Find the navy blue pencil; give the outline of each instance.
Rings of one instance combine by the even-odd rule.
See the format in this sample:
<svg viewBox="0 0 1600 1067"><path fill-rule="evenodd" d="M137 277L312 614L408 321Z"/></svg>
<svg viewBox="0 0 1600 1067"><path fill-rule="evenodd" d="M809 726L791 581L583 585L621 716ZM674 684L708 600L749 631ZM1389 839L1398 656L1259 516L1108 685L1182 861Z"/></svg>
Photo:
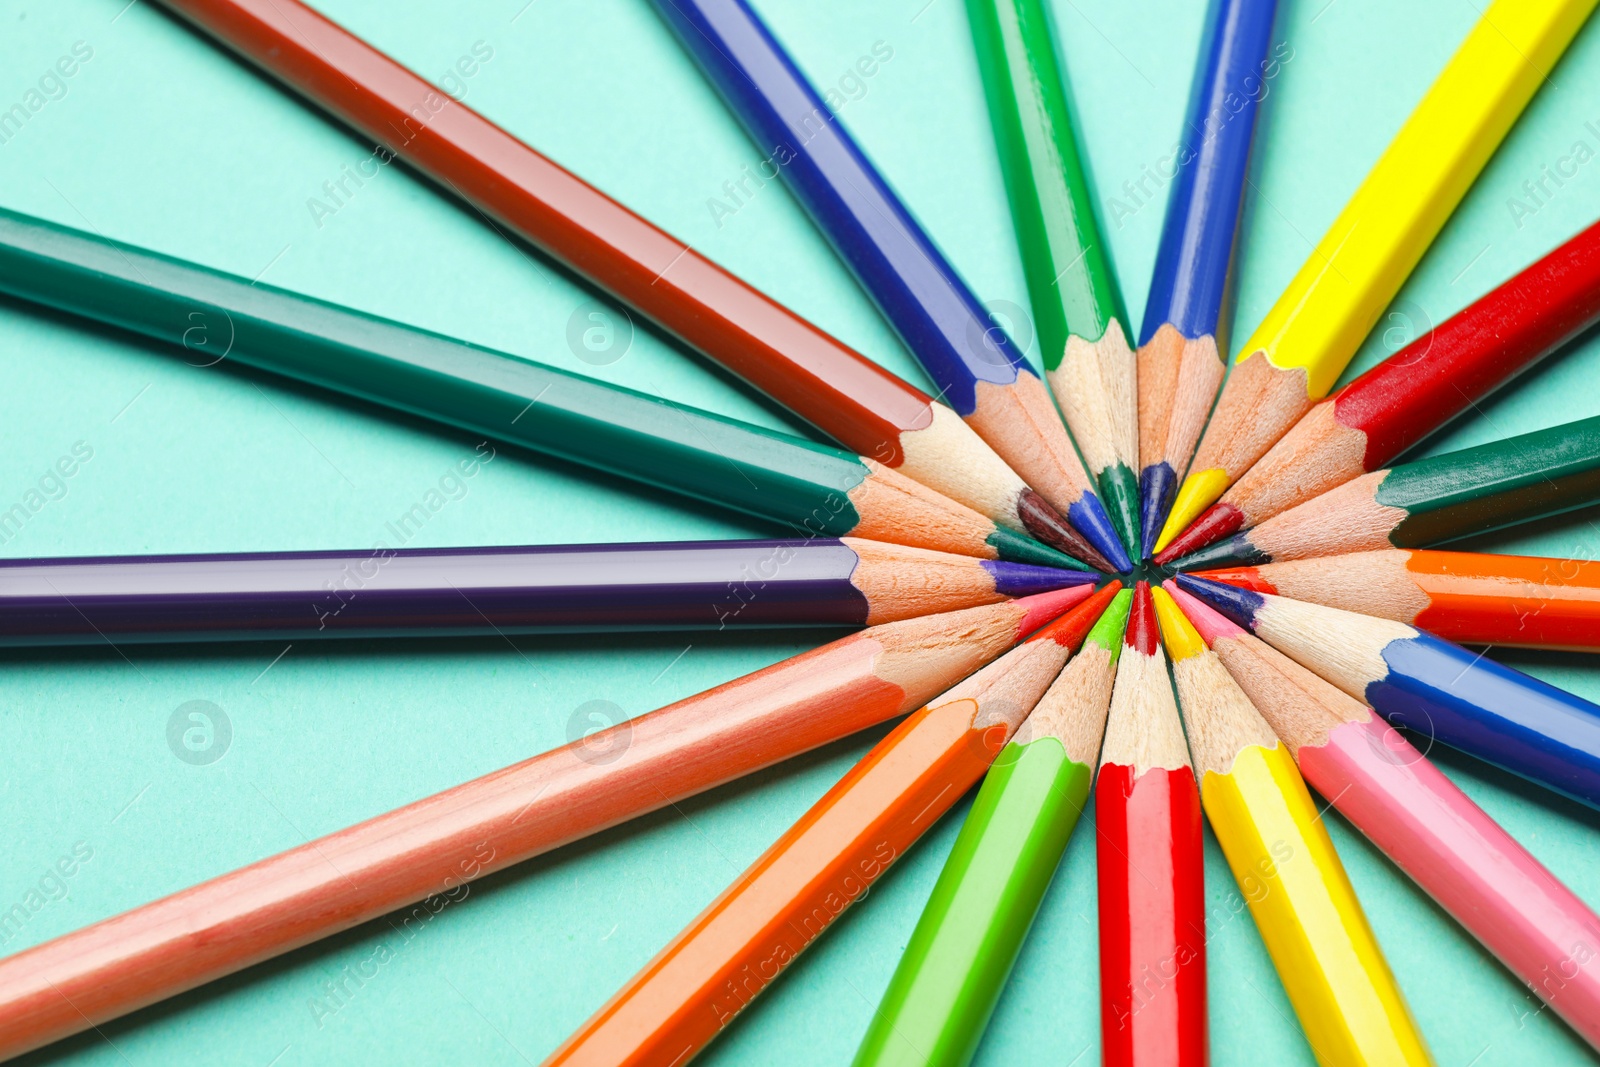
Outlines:
<svg viewBox="0 0 1600 1067"><path fill-rule="evenodd" d="M949 404L1105 558L1090 564L1125 571L1132 565L1074 447L1045 385L862 152L763 23L743 0L655 0L658 9L762 151L779 163L784 181L831 243Z"/></svg>

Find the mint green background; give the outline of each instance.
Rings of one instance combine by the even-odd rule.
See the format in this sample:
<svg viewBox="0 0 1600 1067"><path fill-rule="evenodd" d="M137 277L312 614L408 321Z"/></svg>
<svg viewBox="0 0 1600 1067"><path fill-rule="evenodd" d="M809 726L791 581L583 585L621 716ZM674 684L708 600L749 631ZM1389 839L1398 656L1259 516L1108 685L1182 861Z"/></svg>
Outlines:
<svg viewBox="0 0 1600 1067"><path fill-rule="evenodd" d="M334 644L257 645L0 653L0 911L23 899L56 858L85 841L94 856L2 951L12 952L553 746L591 724L574 711L596 699L637 714L801 651L828 634L792 633ZM641 328L622 360L594 368L567 349L567 320L592 296L393 165L316 227L306 201L370 150L144 2L53 0L0 5L0 110L16 102L79 39L95 56L0 151L0 202L17 208L758 422L789 427L784 417ZM481 883L407 942L381 921L56 1047L30 1062L279 1064L538 1061L821 794L875 738L861 737ZM200 371L147 344L0 303L0 510L81 438L95 456L1 551L7 556L367 546L477 442L224 367ZM469 103L703 251L915 381L917 371L787 195L773 184L716 226L706 200L759 158L642 0L477 0L437 3L336 0L321 8L423 73L437 76L481 39L495 54L467 83ZM1239 281L1238 337L1256 324L1476 16L1470 3L1313 0L1287 4L1276 35L1295 49L1265 102ZM759 6L810 75L832 86L880 39L895 51L841 115L984 299L1027 302L960 3L769 0ZM1441 319L1600 215L1600 159L1517 226L1506 200L1578 140L1600 149L1600 27L1589 26L1424 260L1386 328ZM1582 1045L1335 815L1329 826L1439 1062L1464 1065L1583 1062ZM705 1055L707 1064L847 1062L965 814L959 808ZM1198 40L1202 4L1057 0L1069 74L1103 201L1175 140ZM504 450L412 543L439 545L758 535L760 527ZM1097 1061L1093 834L1077 833L981 1051L980 1063ZM1232 882L1211 848L1213 1053L1217 1065L1311 1062L1251 922L1227 917ZM1583 896L1600 904L1597 816L1443 753L1446 771ZM1436 451L1600 413L1600 346L1590 344L1550 364L1440 436ZM178 761L164 739L173 709L196 698L223 706L234 725L231 749L208 767ZM1164 196L1107 230L1134 321L1141 316ZM1493 548L1594 557L1600 537L1587 515L1492 539ZM338 1011L319 1020L310 1006L323 981L371 957L383 941L395 956ZM1505 660L1598 699L1600 674L1587 657L1514 653ZM1362 351L1361 368L1388 350L1378 336Z"/></svg>

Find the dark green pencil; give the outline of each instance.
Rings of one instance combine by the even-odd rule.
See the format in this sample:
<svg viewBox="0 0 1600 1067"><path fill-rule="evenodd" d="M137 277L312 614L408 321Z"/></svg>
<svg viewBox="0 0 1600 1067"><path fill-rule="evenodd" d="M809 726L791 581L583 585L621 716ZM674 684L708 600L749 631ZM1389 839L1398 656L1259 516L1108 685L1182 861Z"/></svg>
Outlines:
<svg viewBox="0 0 1600 1067"><path fill-rule="evenodd" d="M1257 565L1274 562L1382 549L1426 547L1575 509L1600 500L1600 420L1598 416L1365 474L1281 513L1251 529L1175 560L1170 566L1182 570L1233 564Z"/></svg>
<svg viewBox="0 0 1600 1067"><path fill-rule="evenodd" d="M182 346L191 362L208 366L233 361L768 519L806 536L855 536L975 556L1082 569L1081 563L1008 529L884 466L850 453L555 369L451 338L0 209L0 291Z"/></svg>
<svg viewBox="0 0 1600 1067"><path fill-rule="evenodd" d="M1038 0L968 0L967 8L1010 204L1048 382L1121 538L1136 560L1142 555L1139 516L1136 357L1130 346L1126 315L1094 213L1092 192L1077 146L1043 4Z"/></svg>

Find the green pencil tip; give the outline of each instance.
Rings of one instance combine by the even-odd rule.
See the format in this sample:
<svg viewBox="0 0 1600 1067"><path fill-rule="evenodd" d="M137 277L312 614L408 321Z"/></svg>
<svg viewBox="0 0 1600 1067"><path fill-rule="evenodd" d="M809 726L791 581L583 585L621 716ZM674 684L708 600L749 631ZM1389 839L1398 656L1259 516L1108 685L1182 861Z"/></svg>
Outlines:
<svg viewBox="0 0 1600 1067"><path fill-rule="evenodd" d="M994 533L986 537L986 543L994 548L999 558L1005 561L1081 571L1092 570L1086 564L1066 554L1021 534L1003 527L997 527Z"/></svg>
<svg viewBox="0 0 1600 1067"><path fill-rule="evenodd" d="M1125 464L1115 463L1103 469L1097 478L1101 498L1122 542L1129 548L1131 557L1136 560L1143 557L1140 520L1140 492L1136 473Z"/></svg>
<svg viewBox="0 0 1600 1067"><path fill-rule="evenodd" d="M1119 659L1125 629L1130 616L1133 593L1132 589L1124 589L1115 596L1085 638L1085 644L1092 643L1107 649L1111 656L1111 663L1114 667Z"/></svg>

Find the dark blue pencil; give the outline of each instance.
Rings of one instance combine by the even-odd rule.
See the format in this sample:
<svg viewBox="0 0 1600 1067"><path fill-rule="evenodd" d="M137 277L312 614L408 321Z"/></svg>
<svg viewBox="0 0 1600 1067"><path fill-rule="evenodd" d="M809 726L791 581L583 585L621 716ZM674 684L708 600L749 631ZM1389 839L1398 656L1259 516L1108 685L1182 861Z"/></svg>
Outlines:
<svg viewBox="0 0 1600 1067"><path fill-rule="evenodd" d="M1268 93L1285 57L1268 50L1278 0L1212 0L1207 33L1198 60L1185 124L1169 163L1175 172L1139 340L1138 363L1141 536L1144 556L1152 555L1180 477L1185 473L1225 372L1231 270L1258 104Z"/></svg>
<svg viewBox="0 0 1600 1067"><path fill-rule="evenodd" d="M1182 588L1382 714L1390 722L1454 748L1593 807L1600 807L1600 706L1458 646L1401 623L1230 586L1189 575L1176 576Z"/></svg>
<svg viewBox="0 0 1600 1067"><path fill-rule="evenodd" d="M890 188L755 13L741 0L655 0L658 9L754 140L938 388L938 393L1037 491L1072 523L1114 570L1127 571L1132 565L1083 467L1045 385Z"/></svg>

